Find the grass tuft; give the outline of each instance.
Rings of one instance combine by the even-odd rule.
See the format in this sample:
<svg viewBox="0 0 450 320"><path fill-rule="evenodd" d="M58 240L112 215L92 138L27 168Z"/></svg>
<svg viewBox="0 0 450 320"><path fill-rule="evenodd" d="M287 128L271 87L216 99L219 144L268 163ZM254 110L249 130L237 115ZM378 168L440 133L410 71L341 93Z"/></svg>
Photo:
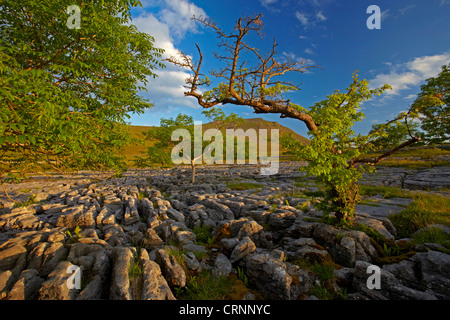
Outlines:
<svg viewBox="0 0 450 320"><path fill-rule="evenodd" d="M432 224L442 224L450 227L450 198L437 194L418 193L413 195L413 202L402 211L398 213L391 215L390 218L396 229L399 237L411 237L413 233L420 229Z"/></svg>

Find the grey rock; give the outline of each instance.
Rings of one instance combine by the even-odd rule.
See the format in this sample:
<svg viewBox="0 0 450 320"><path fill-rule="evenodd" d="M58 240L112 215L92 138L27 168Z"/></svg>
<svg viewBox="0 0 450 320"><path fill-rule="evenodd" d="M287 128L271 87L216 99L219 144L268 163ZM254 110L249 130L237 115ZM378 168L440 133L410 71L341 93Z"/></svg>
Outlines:
<svg viewBox="0 0 450 320"><path fill-rule="evenodd" d="M147 258L142 259L143 271L142 300L176 300L166 280L162 275L160 267L158 264L152 261Z"/></svg>
<svg viewBox="0 0 450 320"><path fill-rule="evenodd" d="M173 208L168 208L166 212L166 213L169 217L170 218L174 220L179 222L183 222L185 221L185 217L184 214L183 214L177 210L176 210Z"/></svg>
<svg viewBox="0 0 450 320"><path fill-rule="evenodd" d="M450 273L450 255L441 252L433 251L429 251L424 253L418 253L409 259L416 263L420 271L421 278L426 287L427 288L432 290L439 299L450 299L450 279L447 277Z"/></svg>
<svg viewBox="0 0 450 320"><path fill-rule="evenodd" d="M156 248L159 248L164 243L162 239L159 237L155 230L149 228L145 233L142 242L142 246L146 249L151 251L152 250Z"/></svg>
<svg viewBox="0 0 450 320"><path fill-rule="evenodd" d="M134 257L132 251L128 248L122 247L118 247L113 250L112 258L113 260L113 266L111 280L111 285L110 290L109 299L114 300L131 300L132 298L129 277L129 267L131 262Z"/></svg>
<svg viewBox="0 0 450 320"><path fill-rule="evenodd" d="M25 268L27 252L26 248L20 245L15 245L5 248L0 251L0 271L5 271L10 269L13 275L17 275Z"/></svg>
<svg viewBox="0 0 450 320"><path fill-rule="evenodd" d="M278 230L280 229L284 230L287 229L293 225L296 219L296 214L290 211L284 211L280 212L277 212L273 213L269 216L268 223L274 230Z"/></svg>
<svg viewBox="0 0 450 320"><path fill-rule="evenodd" d="M264 228L255 221L249 221L245 223L244 223L241 228L240 228L238 233L237 236L238 239L243 239L244 237L248 237L252 238L253 236L257 234Z"/></svg>
<svg viewBox="0 0 450 320"><path fill-rule="evenodd" d="M218 276L223 276L227 277L230 273L232 270L232 265L229 259L223 254L219 254L216 258L215 260L214 267L215 275Z"/></svg>
<svg viewBox="0 0 450 320"><path fill-rule="evenodd" d="M78 289L69 289L67 282L71 274L67 273L68 268L73 266L70 262L66 261L61 261L57 266L48 276L47 280L43 283L39 290L39 300L75 300L78 294Z"/></svg>
<svg viewBox="0 0 450 320"><path fill-rule="evenodd" d="M168 282L170 286L183 287L186 285L186 275L183 269L176 260L174 256L170 255L164 249L160 249L156 251L156 262L161 267L162 273Z"/></svg>
<svg viewBox="0 0 450 320"><path fill-rule="evenodd" d="M6 293L10 288L13 285L15 277L12 274L10 270L5 270L7 271L0 271L0 299L3 298L3 295L6 296Z"/></svg>
<svg viewBox="0 0 450 320"><path fill-rule="evenodd" d="M289 300L291 297L291 291L292 277L287 273L285 264L267 254L254 254L248 258L246 265L246 273L251 284L255 286L266 295L267 299L280 300Z"/></svg>
<svg viewBox="0 0 450 320"><path fill-rule="evenodd" d="M380 289L369 289L367 285L368 278L371 276L371 273L367 273L367 269L370 265L369 263L362 261L357 261L355 265L355 271L353 279L353 288L361 295L373 300L388 300L392 299L397 300L436 300L436 296L430 291L425 291L425 292L413 289L405 286L391 273L384 269L380 269Z"/></svg>
<svg viewBox="0 0 450 320"><path fill-rule="evenodd" d="M97 300L101 299L102 291L102 283L101 276L96 274L93 278L86 286L81 292L76 299L77 300Z"/></svg>
<svg viewBox="0 0 450 320"><path fill-rule="evenodd" d="M9 292L7 296L7 300L32 300L36 299L38 295L38 291L40 287L44 281L44 279L38 276L38 271L35 269L29 269L22 271L17 281Z"/></svg>
<svg viewBox="0 0 450 320"><path fill-rule="evenodd" d="M200 269L200 264L197 259L193 253L194 252L188 252L187 255L183 256L185 257L186 265L187 268L195 271Z"/></svg>
<svg viewBox="0 0 450 320"><path fill-rule="evenodd" d="M244 237L239 243L237 243L232 252L230 258L231 263L233 263L239 260L252 253L256 250L256 246L252 240L248 237Z"/></svg>

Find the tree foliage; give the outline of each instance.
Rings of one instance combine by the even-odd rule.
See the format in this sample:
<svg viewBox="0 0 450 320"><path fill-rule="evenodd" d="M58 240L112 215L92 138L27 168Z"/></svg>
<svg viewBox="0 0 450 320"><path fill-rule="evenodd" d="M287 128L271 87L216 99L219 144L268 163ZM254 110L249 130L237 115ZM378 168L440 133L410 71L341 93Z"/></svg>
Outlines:
<svg viewBox="0 0 450 320"><path fill-rule="evenodd" d="M173 57L168 61L191 70L192 76L186 80L186 96L195 97L202 108L210 108L219 104L249 106L257 113L279 113L281 118L292 118L303 122L309 130L311 145L305 146L288 137L282 138L282 145L291 149L291 153L309 161L308 171L327 183L327 195L320 205L325 213L334 213L341 222L352 220L355 205L358 200L358 189L357 182L367 168L376 164L396 151L420 140L410 130L408 139L375 157L364 157L371 151L377 148L375 141L386 132L383 126L367 135L356 135L352 129L354 123L361 120L364 116L360 109L360 103L382 93L389 88L388 84L376 90L369 90L367 80L360 80L356 74L346 93L337 91L308 109L293 103L284 97L286 92L298 90L300 86L284 81L281 77L287 73L303 73L313 67L306 60L294 61L277 56L277 44L275 40L267 53L262 53L260 49L250 45L247 40L250 34L256 34L262 38L263 23L261 14L248 17L243 17L238 19L232 32L226 32L210 19L193 18L214 31L220 40L218 46L219 52L214 53L221 68L210 72L210 75L222 81L209 91L199 90L203 86L209 86L212 82L209 77L202 73L203 54L200 48L196 45L199 56L198 62L194 62L190 55L180 52L179 57ZM407 112L401 114L389 123L403 121L409 126L408 119L414 114Z"/></svg>
<svg viewBox="0 0 450 320"><path fill-rule="evenodd" d="M126 123L129 113L139 113L152 106L150 102L139 95L149 77L156 77L155 69L163 66L159 58L164 50L153 47L153 37L139 31L131 23L131 8L141 4L135 0L106 1L69 0L3 0L0 4L0 169L2 173L23 172L34 166L49 167L60 170L67 168L97 168L120 165L122 157L116 155L118 150L130 141ZM67 22L69 15L66 11L69 5L78 5L81 10L81 29L68 29Z"/></svg>
<svg viewBox="0 0 450 320"><path fill-rule="evenodd" d="M215 152L218 150L209 150L210 142L203 140L203 132L200 132L201 128L195 125L193 117L185 114L178 114L176 118L162 118L160 122L160 126L151 129L144 133L147 139L156 141L152 147L148 147L144 155L140 157L136 157L135 162L137 166L142 167L151 166L155 164L159 164L163 165L172 163L172 153L174 149L177 153L177 147L180 147L178 155L191 165L191 182L195 183L195 165L202 162L202 158L210 152ZM242 118L232 112L228 116L219 108L212 108L201 112L213 123L218 131L231 124L236 125L242 121ZM190 148L181 148L183 141L176 140L172 140L172 136L174 131L180 129L188 131L190 142ZM201 150L199 154L196 154L194 140L196 136L201 139Z"/></svg>
<svg viewBox="0 0 450 320"><path fill-rule="evenodd" d="M413 104L412 108L420 114L421 125L421 129L425 132L424 139L427 143L442 143L450 140L450 64L442 66L442 70L437 77L433 78L427 79L425 84L421 86L421 91Z"/></svg>

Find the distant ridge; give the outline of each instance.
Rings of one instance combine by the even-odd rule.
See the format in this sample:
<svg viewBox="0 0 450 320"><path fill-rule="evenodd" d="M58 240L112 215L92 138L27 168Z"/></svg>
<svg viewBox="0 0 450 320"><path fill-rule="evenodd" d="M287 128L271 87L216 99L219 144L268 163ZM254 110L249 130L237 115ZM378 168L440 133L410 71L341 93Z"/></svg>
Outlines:
<svg viewBox="0 0 450 320"><path fill-rule="evenodd" d="M251 118L243 120L243 122L238 124L238 128L240 128L245 131L251 128L255 129L258 132L259 129L268 129L266 130L275 129L279 130L280 137L285 134L291 134L293 138L300 141L304 144L309 145L310 141L306 138L290 129L274 121L268 121L261 118ZM203 128L204 130L215 127L214 122L210 122L212 123L203 124ZM229 126L225 127L225 129L229 129L233 128L233 124Z"/></svg>
<svg viewBox="0 0 450 320"><path fill-rule="evenodd" d="M278 129L279 131L280 138L285 134L291 134L293 138L294 138L305 144L309 145L310 141L306 138L298 134L292 130L274 121L268 121L261 118L251 118L249 119L244 119L244 121L238 124L235 129L241 128L245 131L251 128L255 129L258 134L258 129ZM138 144L125 147L123 154L126 156L127 160L133 160L135 156L140 156L146 151L147 147L153 146L154 141L144 140L144 145ZM145 139L144 132L156 127L154 126L142 126L130 125L130 134L132 138L139 139ZM203 131L208 129L217 127L214 122L202 124ZM233 124L223 128L226 129L230 129L234 128ZM280 150L280 155L284 150ZM268 131L268 139L270 135Z"/></svg>

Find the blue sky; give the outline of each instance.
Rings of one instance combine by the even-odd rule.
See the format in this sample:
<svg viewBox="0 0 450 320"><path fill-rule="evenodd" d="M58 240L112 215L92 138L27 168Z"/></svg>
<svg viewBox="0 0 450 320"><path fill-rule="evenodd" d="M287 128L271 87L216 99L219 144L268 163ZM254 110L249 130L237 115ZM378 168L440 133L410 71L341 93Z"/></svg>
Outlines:
<svg viewBox="0 0 450 320"><path fill-rule="evenodd" d="M179 49L197 59L195 43L199 44L204 55L204 74L218 65L211 54L216 50L217 39L214 33L189 18L194 15L211 18L227 31L232 31L235 21L242 15L264 14L263 18L265 39L257 42L260 48L270 48L275 37L278 45L278 58L288 57L294 60L308 59L311 64L318 65L322 69L314 69L304 74L291 74L282 79L301 85L301 91L287 94L292 102L307 108L337 90L345 90L351 82L353 72L357 70L361 79L368 79L372 88L388 83L394 88L381 96L366 102L361 106L367 118L354 126L357 133L367 133L373 124L390 120L402 111L407 110L427 78L434 77L438 74L442 65L450 63L450 0L420 0L415 1L397 0L244 0L141 0L143 8L132 9L133 23L141 30L155 37L155 45L166 50L165 56L174 56ZM195 120L207 122L193 97L184 97L184 79L189 76L186 70L168 64L166 69L157 71L158 78L147 83L148 93L141 93L150 99L155 106L141 115L132 115L130 122L135 125L158 125L161 118L175 117L179 113L191 114ZM302 122L292 119L281 119L276 115L256 115L251 108L227 105L222 108L226 113L234 112L245 118L261 117L270 121L276 121L307 137L307 129ZM378 5L381 10L381 29L368 30L366 22L371 15L366 12L369 5Z"/></svg>

